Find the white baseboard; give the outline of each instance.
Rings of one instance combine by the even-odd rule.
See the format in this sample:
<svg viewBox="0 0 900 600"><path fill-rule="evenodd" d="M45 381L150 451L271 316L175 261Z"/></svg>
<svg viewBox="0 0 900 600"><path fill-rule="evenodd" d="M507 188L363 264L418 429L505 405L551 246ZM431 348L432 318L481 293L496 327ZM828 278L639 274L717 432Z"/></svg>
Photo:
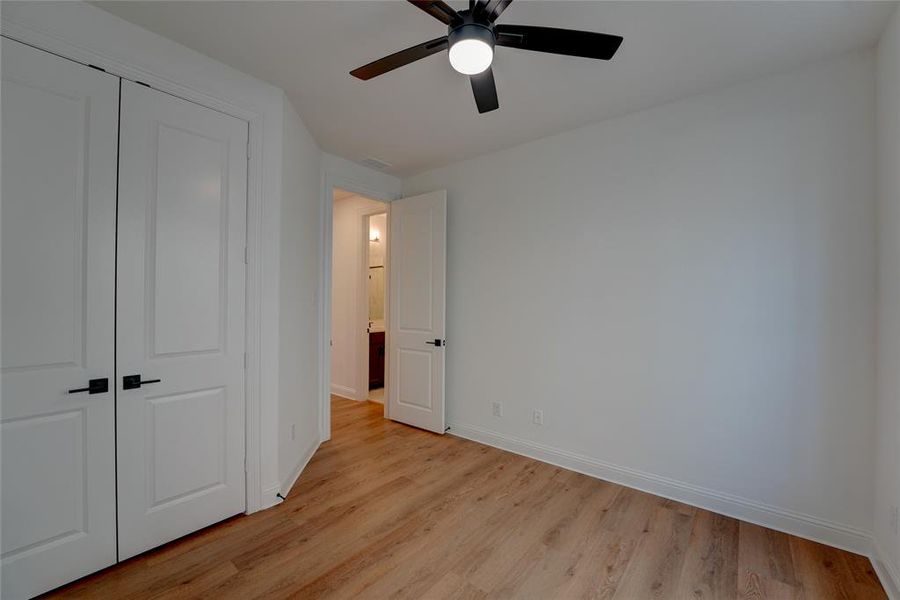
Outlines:
<svg viewBox="0 0 900 600"><path fill-rule="evenodd" d="M332 383L331 386L331 394L339 396L343 398L348 399L354 400L358 397L355 389L340 385Z"/></svg>
<svg viewBox="0 0 900 600"><path fill-rule="evenodd" d="M780 508L733 495L708 489L660 476L608 463L580 454L488 430L481 427L456 422L450 424L449 433L587 475L695 506L721 514L867 556L872 552L872 540L870 532L790 510Z"/></svg>
<svg viewBox="0 0 900 600"><path fill-rule="evenodd" d="M873 538L870 559L877 574L890 600L900 600L900 572L892 563L888 561L877 540Z"/></svg>
<svg viewBox="0 0 900 600"><path fill-rule="evenodd" d="M286 497L297 480L319 447L321 442L317 440L302 454L298 463L282 484L280 490L281 495Z"/></svg>

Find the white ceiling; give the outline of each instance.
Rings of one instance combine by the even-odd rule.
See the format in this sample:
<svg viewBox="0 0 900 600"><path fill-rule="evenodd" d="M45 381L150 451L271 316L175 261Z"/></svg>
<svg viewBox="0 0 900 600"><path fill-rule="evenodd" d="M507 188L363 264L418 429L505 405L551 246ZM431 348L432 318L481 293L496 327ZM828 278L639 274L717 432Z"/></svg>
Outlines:
<svg viewBox="0 0 900 600"><path fill-rule="evenodd" d="M467 80L452 69L442 53L364 83L348 75L349 70L397 50L446 34L444 25L403 1L380 1L209 2L205 1L99 1L95 5L284 89L292 103L323 149L355 161L371 156L391 164L394 174L406 175L668 101L874 44L896 3L890 2L706 2L680 2L517 0L504 12L500 22L595 30L625 36L619 52L611 63L498 48L494 67L501 109L479 116ZM467 2L450 2L461 10Z"/></svg>

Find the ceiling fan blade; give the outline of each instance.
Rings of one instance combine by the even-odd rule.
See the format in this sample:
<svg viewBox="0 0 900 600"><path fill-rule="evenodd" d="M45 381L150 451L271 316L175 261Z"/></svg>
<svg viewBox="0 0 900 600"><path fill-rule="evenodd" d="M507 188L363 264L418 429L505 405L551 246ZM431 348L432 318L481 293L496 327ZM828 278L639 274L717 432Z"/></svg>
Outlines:
<svg viewBox="0 0 900 600"><path fill-rule="evenodd" d="M490 22L494 22L499 17L512 1L513 0L480 0L476 9L476 15L484 15Z"/></svg>
<svg viewBox="0 0 900 600"><path fill-rule="evenodd" d="M462 22L462 18L456 10L441 0L406 0L410 3L447 25L449 25Z"/></svg>
<svg viewBox="0 0 900 600"><path fill-rule="evenodd" d="M613 57L623 40L622 36L582 31L534 26L516 25L496 25L496 45L541 52L608 60Z"/></svg>
<svg viewBox="0 0 900 600"><path fill-rule="evenodd" d="M484 113L496 110L499 106L496 87L491 67L486 70L479 74L470 76L470 80L479 113Z"/></svg>
<svg viewBox="0 0 900 600"><path fill-rule="evenodd" d="M400 51L367 64L351 71L351 75L362 80L368 80L436 53L447 48L448 44L447 36L444 36Z"/></svg>

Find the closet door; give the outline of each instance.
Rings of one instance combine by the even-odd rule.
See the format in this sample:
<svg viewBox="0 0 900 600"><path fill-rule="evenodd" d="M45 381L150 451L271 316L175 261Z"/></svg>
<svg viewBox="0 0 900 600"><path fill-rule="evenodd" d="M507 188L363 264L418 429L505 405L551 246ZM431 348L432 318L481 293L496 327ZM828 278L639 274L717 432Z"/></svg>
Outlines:
<svg viewBox="0 0 900 600"><path fill-rule="evenodd" d="M0 212L2 247L2 315L2 405L0 409L0 485L2 569L0 596L11 600L30 597L116 562L114 399L113 394L116 178L119 78L4 38L2 42L2 206Z"/></svg>
<svg viewBox="0 0 900 600"><path fill-rule="evenodd" d="M246 224L247 122L128 81L123 81L118 228L116 350L119 558L124 559L245 510L244 435L245 230Z"/></svg>

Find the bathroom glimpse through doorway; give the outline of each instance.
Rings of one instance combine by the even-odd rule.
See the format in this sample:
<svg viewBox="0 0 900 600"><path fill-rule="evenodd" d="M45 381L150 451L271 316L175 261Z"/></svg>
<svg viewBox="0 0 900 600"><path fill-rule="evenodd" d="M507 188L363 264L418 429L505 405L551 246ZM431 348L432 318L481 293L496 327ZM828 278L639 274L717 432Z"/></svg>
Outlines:
<svg viewBox="0 0 900 600"><path fill-rule="evenodd" d="M388 349L387 326L389 309L388 294L388 203L335 187L333 191L332 248L332 299L331 394L352 400L384 403L388 383L387 370Z"/></svg>
<svg viewBox="0 0 900 600"><path fill-rule="evenodd" d="M385 373L386 349L386 300L387 288L386 281L387 229L387 212L365 216L366 222L363 229L367 232L366 257L364 263L367 267L365 284L367 289L368 322L367 329L369 345L368 362L368 400L383 404L386 379Z"/></svg>

